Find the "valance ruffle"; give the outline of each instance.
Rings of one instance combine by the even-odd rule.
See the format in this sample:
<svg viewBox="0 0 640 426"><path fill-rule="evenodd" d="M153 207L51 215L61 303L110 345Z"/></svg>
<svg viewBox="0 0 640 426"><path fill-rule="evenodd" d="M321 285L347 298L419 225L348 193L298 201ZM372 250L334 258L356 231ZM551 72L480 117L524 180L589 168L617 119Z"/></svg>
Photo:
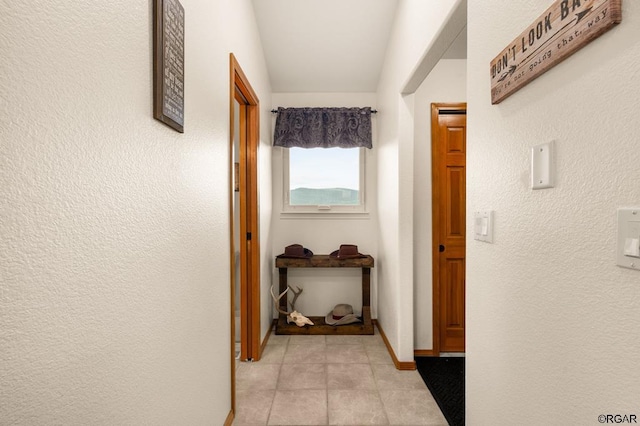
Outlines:
<svg viewBox="0 0 640 426"><path fill-rule="evenodd" d="M372 148L371 107L357 108L286 108L278 107L274 135L274 146L310 148L329 148L333 147L350 148L359 147Z"/></svg>

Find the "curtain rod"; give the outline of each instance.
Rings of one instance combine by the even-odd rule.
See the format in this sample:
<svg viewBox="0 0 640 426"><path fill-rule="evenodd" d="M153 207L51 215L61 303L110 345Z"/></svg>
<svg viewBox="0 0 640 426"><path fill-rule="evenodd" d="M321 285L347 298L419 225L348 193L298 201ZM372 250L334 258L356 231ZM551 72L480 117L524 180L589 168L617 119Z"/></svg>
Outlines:
<svg viewBox="0 0 640 426"><path fill-rule="evenodd" d="M272 108L271 113L276 114L278 113L278 110L277 109L273 109ZM371 109L371 112L372 114L376 114L378 111L374 109Z"/></svg>

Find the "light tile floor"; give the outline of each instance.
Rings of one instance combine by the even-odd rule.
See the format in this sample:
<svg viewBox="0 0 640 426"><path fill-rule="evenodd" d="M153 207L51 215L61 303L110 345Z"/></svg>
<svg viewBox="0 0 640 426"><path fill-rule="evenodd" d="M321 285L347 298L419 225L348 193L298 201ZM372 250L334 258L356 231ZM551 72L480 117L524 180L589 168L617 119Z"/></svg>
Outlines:
<svg viewBox="0 0 640 426"><path fill-rule="evenodd" d="M417 371L401 371L396 369L382 339L377 333L372 336L286 336L271 334L262 359L255 363L238 362L236 369L236 416L233 426L264 425L274 426L285 425L397 425L401 426L424 425L447 426L446 421L429 391Z"/></svg>

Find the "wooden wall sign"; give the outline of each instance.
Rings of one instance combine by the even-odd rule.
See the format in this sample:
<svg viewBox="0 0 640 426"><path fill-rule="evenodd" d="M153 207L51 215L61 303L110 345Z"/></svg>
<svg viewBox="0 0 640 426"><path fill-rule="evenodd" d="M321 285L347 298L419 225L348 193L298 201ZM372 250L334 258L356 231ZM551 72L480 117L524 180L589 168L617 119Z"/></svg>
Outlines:
<svg viewBox="0 0 640 426"><path fill-rule="evenodd" d="M557 0L519 36L502 51L490 64L492 104L497 104L611 28L622 20L621 0Z"/></svg>
<svg viewBox="0 0 640 426"><path fill-rule="evenodd" d="M154 18L153 22L154 38L154 53L153 57L154 79L154 117L178 131L184 133L184 29L185 15L183 7L178 0L154 0Z"/></svg>

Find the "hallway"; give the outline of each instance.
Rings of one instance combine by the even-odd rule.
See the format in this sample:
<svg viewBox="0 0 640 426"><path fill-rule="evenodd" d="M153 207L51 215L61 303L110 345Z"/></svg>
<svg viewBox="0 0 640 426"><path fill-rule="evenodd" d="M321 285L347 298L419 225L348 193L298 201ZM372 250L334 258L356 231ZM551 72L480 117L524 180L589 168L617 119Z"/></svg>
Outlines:
<svg viewBox="0 0 640 426"><path fill-rule="evenodd" d="M618 220L619 210L640 210L640 128L637 124L640 82L640 1L492 0L268 0L173 0L90 2L27 0L0 5L0 245L0 424L23 426L200 425L246 424L365 424L367 420L389 424L444 423L415 371L396 371L377 336L342 340L271 336L263 361L234 365L232 349L236 305L231 292L234 257L231 229L236 163L231 159L233 98L230 53L236 57L260 104L257 165L259 233L250 245L261 258L253 276L260 279L259 317L251 329L266 338L274 317L269 288L280 280L273 260L289 244L298 243L318 254L330 253L343 244L353 244L376 260L371 273L371 314L384 331L394 362L411 363L416 353L430 355L434 349L434 253L447 246L433 239L432 103L467 102L468 109L466 158L465 193L465 262L451 262L465 278L465 419L468 426L594 425L610 415L639 415L640 291L639 223ZM371 107L377 111L372 121L372 149L364 152L365 213L342 214L319 205L318 212L294 214L286 210L285 148L272 146L277 108ZM184 56L184 119L183 134L156 118L157 78L167 61L158 61L163 3L184 7L184 35L176 38ZM307 316L325 316L338 302L361 308L361 271L299 270L288 279L305 290L295 308ZM508 48L509 71L545 72L498 104L492 103L491 61ZM534 190L532 164L535 148L554 141L547 163L554 187ZM599 6L623 11L621 23L576 36L574 25L596 22ZM555 45L535 33L549 15L567 15L564 24L551 24L561 38ZM492 243L476 239L476 213L493 212ZM465 58L448 56L447 51L459 35L467 42ZM565 39L580 49L566 57ZM375 61L365 62L363 53L377 53ZM526 48L529 62L514 58ZM237 392L231 388L237 367Z"/></svg>
<svg viewBox="0 0 640 426"><path fill-rule="evenodd" d="M447 423L429 391L417 371L401 371L396 369L377 329L374 336L288 336L271 334L262 359L255 363L238 363L236 370L237 396L237 413L233 426L255 425L443 425Z"/></svg>

